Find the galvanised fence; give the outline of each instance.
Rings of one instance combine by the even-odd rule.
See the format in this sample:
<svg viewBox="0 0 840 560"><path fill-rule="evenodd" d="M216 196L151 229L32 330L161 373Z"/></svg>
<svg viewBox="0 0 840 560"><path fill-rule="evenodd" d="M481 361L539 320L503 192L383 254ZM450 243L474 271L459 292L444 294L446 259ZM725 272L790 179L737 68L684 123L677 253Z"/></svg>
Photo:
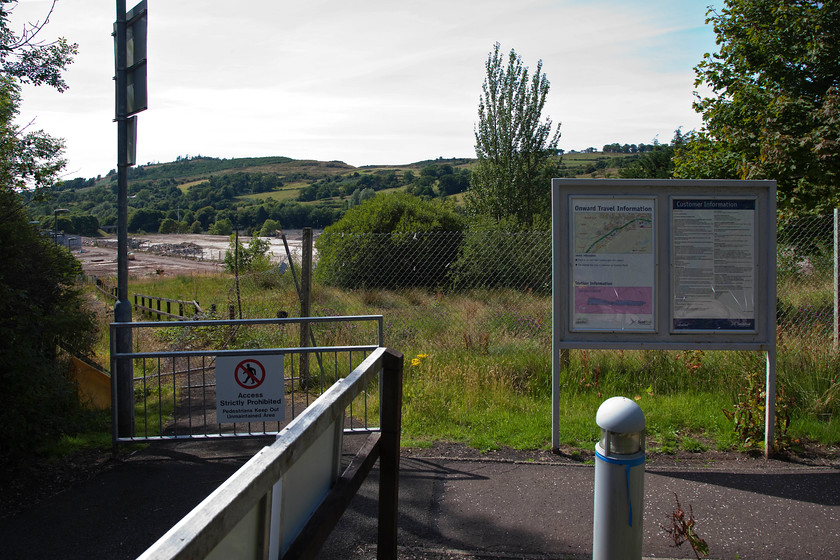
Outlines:
<svg viewBox="0 0 840 560"><path fill-rule="evenodd" d="M831 216L801 218L781 223L778 228L777 241L777 322L779 336L811 336L832 341L834 326L833 294L835 249L834 244L834 220Z"/></svg>
<svg viewBox="0 0 840 560"><path fill-rule="evenodd" d="M550 352L551 304L551 232L527 232L474 231L397 234L321 234L316 244L312 316L382 314L385 318L385 344L410 351L418 350L431 339L437 347L485 349L498 345L527 352ZM833 330L833 220L831 216L807 218L781 223L778 228L777 321L779 337L819 337L831 342ZM299 315L300 306L292 276L292 269L300 280L300 262L293 263L291 268L282 266L256 274L241 274L229 294L237 316L253 317L277 314ZM313 331L317 344L334 339L335 334L316 327Z"/></svg>
<svg viewBox="0 0 840 560"><path fill-rule="evenodd" d="M228 319L180 321L144 321L110 324L111 372L118 372L117 361L125 358L133 365L134 377L129 389L135 398L121 400L117 384L112 387L113 425L116 431L121 417L134 429L132 433L114 434L114 442L243 437L274 435L301 413L322 393L361 364L373 351L382 348L382 318L374 316L358 317L329 317L313 319L310 325L329 325L324 331L342 334L343 344L333 344L339 337L330 337L328 346L299 345L300 319L280 318ZM245 405L240 390L262 399L262 394L250 392L264 382L273 382L271 398L275 397L282 386L282 402L257 403L268 420L256 420L252 409L245 420L234 420L234 409L230 418L218 418L222 395L238 400L230 404L231 410ZM375 412L366 390L359 400L350 404L344 427L345 432L369 431L377 426L378 407ZM122 354L116 352L117 329L130 329L133 351ZM268 373L268 363L280 368ZM246 372L245 363L257 365ZM224 364L218 371L216 363Z"/></svg>
<svg viewBox="0 0 840 560"><path fill-rule="evenodd" d="M385 344L408 352L419 351L432 339L436 348L484 348L502 341L498 333L504 333L505 344L519 346L522 351L532 351L540 345L548 352L550 348L551 302L551 232L505 232L483 231L471 233L449 232L357 235L321 234L316 243L312 311L313 316L343 315L357 312L382 314L385 319ZM279 313L297 317L301 309L291 272L300 280L300 262L295 262L292 267L279 266L268 272L243 274L232 282L229 299L244 318ZM335 334L315 324L312 333L318 346L335 338Z"/></svg>

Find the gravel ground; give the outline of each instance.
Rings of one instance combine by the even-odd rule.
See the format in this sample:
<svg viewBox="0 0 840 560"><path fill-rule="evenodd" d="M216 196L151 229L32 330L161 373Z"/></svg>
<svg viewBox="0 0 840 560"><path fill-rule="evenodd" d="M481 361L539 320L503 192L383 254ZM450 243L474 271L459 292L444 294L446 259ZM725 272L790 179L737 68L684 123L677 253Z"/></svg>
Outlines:
<svg viewBox="0 0 840 560"><path fill-rule="evenodd" d="M167 235L132 235L129 262L129 277L143 277L157 275L172 275L170 276L217 273L223 269L222 261L230 243L228 236L200 234L171 234ZM86 275L102 278L117 277L117 238L112 236L99 238L83 238L82 251L75 253ZM282 238L266 238L271 244L269 252L273 261L279 262L287 260ZM287 242L294 259L300 255L302 230L291 230L286 232ZM239 238L244 245L249 244L250 238L244 236Z"/></svg>

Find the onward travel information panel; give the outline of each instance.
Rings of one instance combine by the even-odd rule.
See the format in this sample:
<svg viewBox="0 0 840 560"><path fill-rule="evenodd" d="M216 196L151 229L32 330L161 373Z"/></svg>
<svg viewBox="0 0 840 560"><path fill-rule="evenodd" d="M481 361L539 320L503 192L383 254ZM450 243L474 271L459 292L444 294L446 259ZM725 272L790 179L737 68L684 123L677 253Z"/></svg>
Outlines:
<svg viewBox="0 0 840 560"><path fill-rule="evenodd" d="M570 201L572 257L572 330L654 331L654 289L656 277L654 231L655 199L651 197L626 198L572 197Z"/></svg>

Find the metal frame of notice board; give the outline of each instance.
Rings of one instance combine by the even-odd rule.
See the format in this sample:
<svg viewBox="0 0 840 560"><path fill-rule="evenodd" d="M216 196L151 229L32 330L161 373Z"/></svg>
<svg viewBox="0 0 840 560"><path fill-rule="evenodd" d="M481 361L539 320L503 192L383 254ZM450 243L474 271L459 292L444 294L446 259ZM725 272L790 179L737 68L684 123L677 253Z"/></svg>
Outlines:
<svg viewBox="0 0 840 560"><path fill-rule="evenodd" d="M552 179L553 351L552 447L559 448L559 372L564 365L560 352L572 349L746 350L766 353L767 393L765 428L765 454L772 452L775 420L776 343L776 181L629 179Z"/></svg>

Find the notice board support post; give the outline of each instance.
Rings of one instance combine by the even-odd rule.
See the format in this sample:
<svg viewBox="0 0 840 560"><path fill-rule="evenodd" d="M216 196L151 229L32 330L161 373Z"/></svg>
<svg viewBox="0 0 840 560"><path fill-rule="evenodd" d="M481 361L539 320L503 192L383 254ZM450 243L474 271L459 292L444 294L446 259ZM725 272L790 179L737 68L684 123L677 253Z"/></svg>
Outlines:
<svg viewBox="0 0 840 560"><path fill-rule="evenodd" d="M769 458L773 454L775 437L775 425L776 385L776 350L774 346L765 351L766 361L766 396L765 419L765 443L764 450L765 458Z"/></svg>
<svg viewBox="0 0 840 560"><path fill-rule="evenodd" d="M552 344L551 348L552 380L552 450L556 453L559 449L559 431L560 413L559 406L560 388L561 352L568 352L559 350L558 344L561 338L558 334L561 327L561 302L565 300L562 282L566 275L559 272L567 265L564 256L561 221L560 215L561 211L559 190L552 184L551 193L552 213L551 226L552 238L551 250L552 268Z"/></svg>

